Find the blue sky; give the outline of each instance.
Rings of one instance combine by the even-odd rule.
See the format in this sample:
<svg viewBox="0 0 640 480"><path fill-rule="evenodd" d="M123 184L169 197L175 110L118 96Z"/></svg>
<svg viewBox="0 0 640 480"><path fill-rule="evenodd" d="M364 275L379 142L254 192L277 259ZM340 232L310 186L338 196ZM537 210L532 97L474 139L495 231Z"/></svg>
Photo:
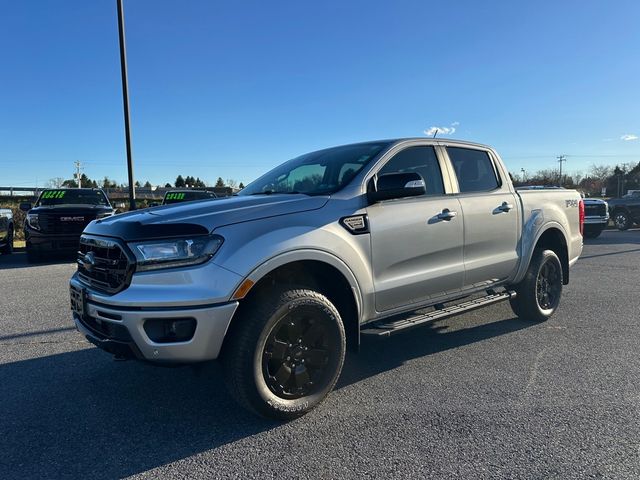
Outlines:
<svg viewBox="0 0 640 480"><path fill-rule="evenodd" d="M135 178L160 183L174 180L177 174L199 176L212 184L218 176L248 182L272 166L306 151L348 142L404 136L421 136L432 126L455 128L451 136L496 146L513 173L554 167L557 154L569 154L566 169L586 171L591 163L640 162L640 139L623 140L640 135L640 1L443 2L401 1L250 2L125 0ZM71 177L74 160L85 162L85 172L92 178L110 177L125 182L126 174L115 0L3 1L0 19L1 62L0 117L0 185L41 185L51 177Z"/></svg>

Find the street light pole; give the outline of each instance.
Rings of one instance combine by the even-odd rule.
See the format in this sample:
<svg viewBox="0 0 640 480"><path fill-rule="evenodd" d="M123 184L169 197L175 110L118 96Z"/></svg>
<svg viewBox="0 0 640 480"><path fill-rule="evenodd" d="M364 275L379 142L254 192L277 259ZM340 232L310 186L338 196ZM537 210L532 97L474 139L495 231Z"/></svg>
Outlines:
<svg viewBox="0 0 640 480"><path fill-rule="evenodd" d="M129 189L129 198L130 210L136 210L134 175L131 143L130 121L127 71L126 54L125 33L123 7L123 0L116 0L117 4L120 54L123 97L124 119L126 147L128 175Z"/></svg>

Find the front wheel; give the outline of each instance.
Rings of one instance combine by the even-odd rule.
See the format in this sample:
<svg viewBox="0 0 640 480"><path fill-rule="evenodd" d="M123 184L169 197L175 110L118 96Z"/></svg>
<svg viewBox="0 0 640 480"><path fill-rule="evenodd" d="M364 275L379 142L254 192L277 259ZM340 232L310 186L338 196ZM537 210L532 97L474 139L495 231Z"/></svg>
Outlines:
<svg viewBox="0 0 640 480"><path fill-rule="evenodd" d="M631 226L631 219L628 213L624 211L619 211L614 214L614 223L617 229L621 231L628 230Z"/></svg>
<svg viewBox="0 0 640 480"><path fill-rule="evenodd" d="M517 296L510 300L512 309L517 316L523 319L539 322L545 321L553 315L559 306L562 292L563 276L561 263L555 251L536 249L534 253L525 276L521 282L514 287Z"/></svg>
<svg viewBox="0 0 640 480"><path fill-rule="evenodd" d="M343 323L338 311L323 294L303 288L281 290L241 306L225 344L222 357L227 384L230 392L241 405L262 416L286 420L301 416L317 406L333 388L341 372L346 350L346 339Z"/></svg>

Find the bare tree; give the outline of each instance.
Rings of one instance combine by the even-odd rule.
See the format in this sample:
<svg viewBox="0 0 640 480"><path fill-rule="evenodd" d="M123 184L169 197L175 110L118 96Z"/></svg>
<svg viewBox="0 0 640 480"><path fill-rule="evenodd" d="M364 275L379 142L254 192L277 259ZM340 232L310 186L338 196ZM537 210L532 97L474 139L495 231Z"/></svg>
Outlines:
<svg viewBox="0 0 640 480"><path fill-rule="evenodd" d="M60 177L55 177L48 180L45 185L48 188L58 188L62 187L65 180L64 178Z"/></svg>
<svg viewBox="0 0 640 480"><path fill-rule="evenodd" d="M601 182L607 181L605 180L612 175L613 171L611 166L605 165L597 165L593 164L590 168L589 173L589 177L598 180Z"/></svg>
<svg viewBox="0 0 640 480"><path fill-rule="evenodd" d="M231 178L229 178L226 180L226 184L228 187L235 188L236 188L238 184L236 180Z"/></svg>

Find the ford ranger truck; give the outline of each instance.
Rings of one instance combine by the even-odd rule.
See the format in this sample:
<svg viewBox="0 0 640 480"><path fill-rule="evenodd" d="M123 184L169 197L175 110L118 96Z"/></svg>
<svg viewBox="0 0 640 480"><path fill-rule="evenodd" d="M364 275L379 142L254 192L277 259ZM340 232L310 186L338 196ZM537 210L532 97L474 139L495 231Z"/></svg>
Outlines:
<svg viewBox="0 0 640 480"><path fill-rule="evenodd" d="M27 213L24 228L27 258L29 262L39 261L52 253L77 252L80 235L88 223L96 219L108 217L114 214L114 210L105 194L101 189L89 188L65 188L61 189L48 189L43 191L33 207L30 203L21 203L20 208Z"/></svg>
<svg viewBox="0 0 640 480"><path fill-rule="evenodd" d="M297 417L317 406L334 387L342 368L347 348L357 349L363 336L385 337L436 320L507 300L518 317L534 322L546 321L558 308L563 288L569 282L570 268L581 254L584 207L578 192L570 190L516 191L498 154L492 148L474 143L423 138L378 141L341 146L304 154L269 171L233 197L157 207L91 222L81 236L77 271L70 280L71 305L76 327L93 344L121 358L131 357L159 364L195 363L220 358L230 393L246 408L263 416L287 419Z"/></svg>

